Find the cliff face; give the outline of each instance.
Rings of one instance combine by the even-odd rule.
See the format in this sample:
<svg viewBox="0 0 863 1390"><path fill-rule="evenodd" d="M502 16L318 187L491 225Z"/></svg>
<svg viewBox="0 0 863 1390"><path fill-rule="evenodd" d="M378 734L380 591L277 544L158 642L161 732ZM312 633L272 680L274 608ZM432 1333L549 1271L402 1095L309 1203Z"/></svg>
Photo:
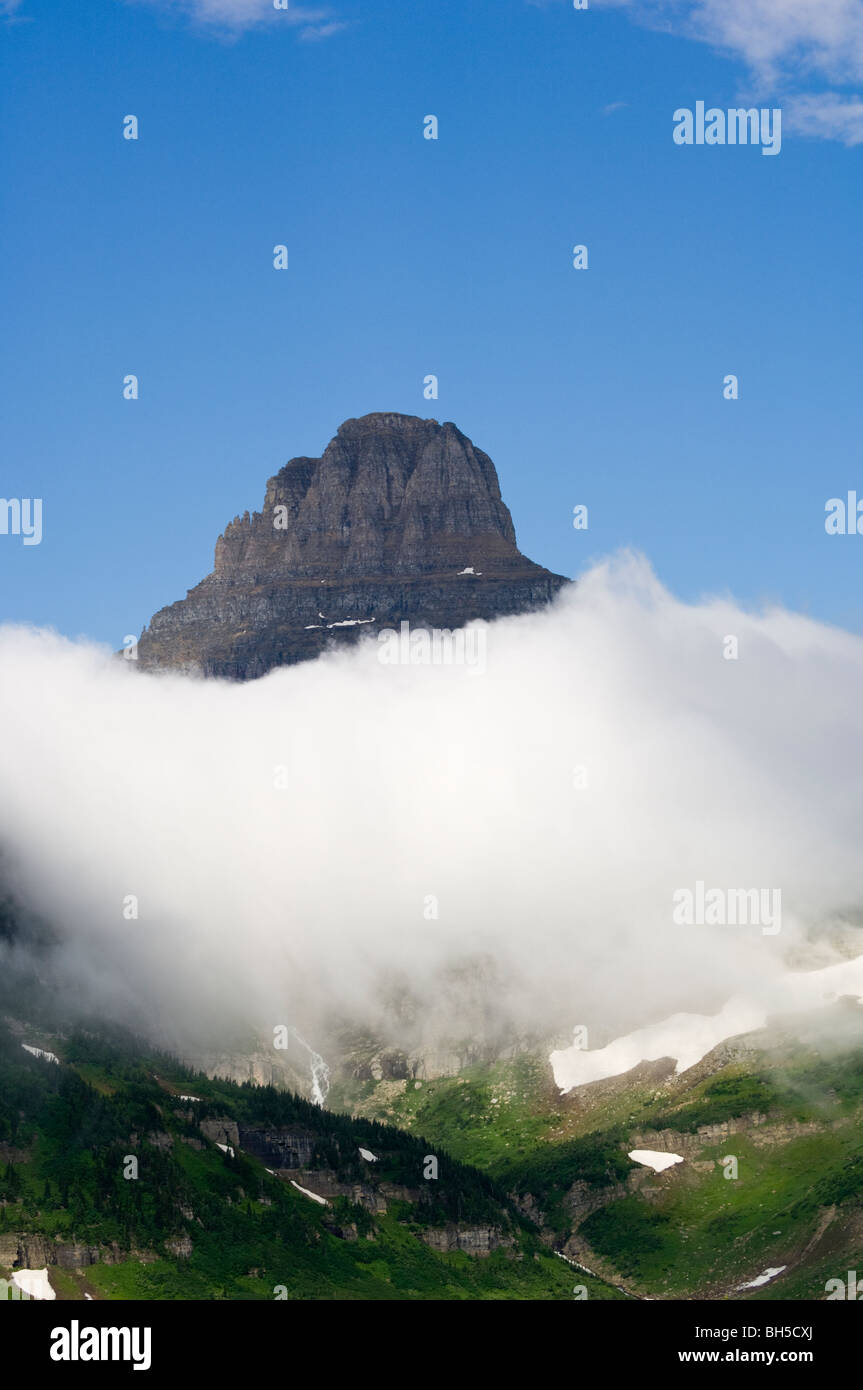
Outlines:
<svg viewBox="0 0 863 1390"><path fill-rule="evenodd" d="M256 678L275 666L314 658L327 648L408 621L412 627L455 629L472 620L525 612L547 603L567 580L526 559L517 549L511 516L502 499L494 464L452 424L395 414L373 414L344 423L320 459L296 457L268 482L262 511L233 520L216 544L214 571L181 600L158 612L140 637L138 660L144 668L171 668L236 679Z"/></svg>

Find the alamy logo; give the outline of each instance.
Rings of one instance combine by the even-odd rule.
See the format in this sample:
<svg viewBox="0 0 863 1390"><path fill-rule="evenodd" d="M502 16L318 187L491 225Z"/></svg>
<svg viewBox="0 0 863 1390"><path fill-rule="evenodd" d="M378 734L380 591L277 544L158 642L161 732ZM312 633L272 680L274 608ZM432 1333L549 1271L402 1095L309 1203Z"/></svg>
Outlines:
<svg viewBox="0 0 863 1390"><path fill-rule="evenodd" d="M694 889L676 889L673 894L673 920L676 925L760 925L764 935L775 935L781 930L781 889L705 889L705 882L698 880Z"/></svg>
<svg viewBox="0 0 863 1390"><path fill-rule="evenodd" d="M825 1285L825 1291L828 1295L827 1301L836 1300L842 1300L863 1301L863 1292L858 1293L857 1272L848 1270L847 1275L847 1282L837 1278L829 1279Z"/></svg>
<svg viewBox="0 0 863 1390"><path fill-rule="evenodd" d="M830 498L825 505L825 530L828 535L848 535L863 534L863 498L859 502L856 491L849 491L846 498Z"/></svg>
<svg viewBox="0 0 863 1390"><path fill-rule="evenodd" d="M80 1326L78 1320L72 1320L70 1327L55 1327L51 1333L50 1358L55 1361L132 1361L134 1371L151 1369L151 1328L106 1327Z"/></svg>
<svg viewBox="0 0 863 1390"><path fill-rule="evenodd" d="M678 108L673 115L674 124L673 139L679 145L761 145L763 155L777 155L781 150L781 108L737 108L726 111L718 108L705 109L705 101L697 101L694 112L688 108Z"/></svg>
<svg viewBox="0 0 863 1390"><path fill-rule="evenodd" d="M29 1301L31 1297L30 1293L23 1289L12 1280L8 1281L4 1279L0 1279L0 1301Z"/></svg>
<svg viewBox="0 0 863 1390"><path fill-rule="evenodd" d="M402 620L398 633L395 629L384 629L378 633L378 659L381 664L398 665L467 666L472 673L485 673L486 633L484 628L474 627L453 631L446 629L418 629L411 631L409 622Z"/></svg>
<svg viewBox="0 0 863 1390"><path fill-rule="evenodd" d="M42 499L18 498L0 498L0 535L22 535L24 545L39 545L42 539Z"/></svg>

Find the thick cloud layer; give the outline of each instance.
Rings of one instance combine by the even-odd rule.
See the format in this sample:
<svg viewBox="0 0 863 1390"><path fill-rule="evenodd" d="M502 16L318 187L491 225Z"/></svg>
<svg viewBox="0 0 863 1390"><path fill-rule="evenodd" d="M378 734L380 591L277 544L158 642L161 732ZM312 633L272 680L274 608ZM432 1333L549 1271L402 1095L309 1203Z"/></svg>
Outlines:
<svg viewBox="0 0 863 1390"><path fill-rule="evenodd" d="M16 627L0 629L0 842L14 887L59 933L61 962L82 998L169 1041L244 1023L266 1032L338 1009L368 1010L382 978L401 980L438 1015L447 1009L447 965L477 958L497 963L508 1009L539 1034L584 1023L591 1047L678 1010L710 1011L736 993L754 996L803 952L804 934L861 903L863 640L782 611L748 615L728 600L685 606L663 589L644 561L626 557L595 570L546 612L486 626L485 668L384 664L373 636L358 648L240 685L147 675L102 650ZM709 889L781 891L781 929L675 921L674 894Z"/></svg>

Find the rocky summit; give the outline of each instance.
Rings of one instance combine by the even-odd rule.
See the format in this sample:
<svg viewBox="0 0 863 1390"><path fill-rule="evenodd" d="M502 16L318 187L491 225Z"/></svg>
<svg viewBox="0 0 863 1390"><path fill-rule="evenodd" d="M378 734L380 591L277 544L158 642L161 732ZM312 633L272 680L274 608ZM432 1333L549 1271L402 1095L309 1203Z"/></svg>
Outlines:
<svg viewBox="0 0 863 1390"><path fill-rule="evenodd" d="M268 481L262 511L235 518L216 543L214 570L181 600L159 611L141 636L137 656L144 669L167 668L238 680L257 678L274 667L314 658L329 648L407 621L414 628L456 629L471 621L527 612L546 604L567 580L532 562L518 551L511 515L502 498L494 464L453 423L389 413L377 413L344 422L320 458L295 457Z"/></svg>

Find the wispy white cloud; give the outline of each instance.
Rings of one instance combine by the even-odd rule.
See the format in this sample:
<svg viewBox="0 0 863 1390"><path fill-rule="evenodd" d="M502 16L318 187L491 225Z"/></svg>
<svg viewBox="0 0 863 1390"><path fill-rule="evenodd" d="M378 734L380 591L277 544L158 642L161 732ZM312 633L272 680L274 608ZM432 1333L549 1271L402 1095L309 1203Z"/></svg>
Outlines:
<svg viewBox="0 0 863 1390"><path fill-rule="evenodd" d="M788 113L787 127L809 137L835 139L852 146L861 142L861 98L856 92L837 90L863 83L863 0L591 0L591 8L625 9L637 23L706 43L745 65L753 90L780 102ZM806 90L810 83L825 83L826 90Z"/></svg>
<svg viewBox="0 0 863 1390"><path fill-rule="evenodd" d="M820 138L840 141L849 147L863 144L863 99L857 96L846 96L833 92L802 94L784 102L784 123L786 129L811 138Z"/></svg>
<svg viewBox="0 0 863 1390"><path fill-rule="evenodd" d="M300 38L307 41L322 40L342 31L350 26L346 21L329 21L321 24L307 24L300 34Z"/></svg>
<svg viewBox="0 0 863 1390"><path fill-rule="evenodd" d="M772 85L783 79L815 74L837 83L863 79L863 0L592 0L597 7L630 9L639 22L660 26L713 45L744 61L758 81Z"/></svg>
<svg viewBox="0 0 863 1390"><path fill-rule="evenodd" d="M326 7L318 8L290 4L287 9L276 8L271 0L131 0L131 3L145 4L164 13L186 18L198 25L211 31L236 35L251 29L279 24L298 29L300 38L318 40L326 38L346 28L347 24L334 18L332 9Z"/></svg>

